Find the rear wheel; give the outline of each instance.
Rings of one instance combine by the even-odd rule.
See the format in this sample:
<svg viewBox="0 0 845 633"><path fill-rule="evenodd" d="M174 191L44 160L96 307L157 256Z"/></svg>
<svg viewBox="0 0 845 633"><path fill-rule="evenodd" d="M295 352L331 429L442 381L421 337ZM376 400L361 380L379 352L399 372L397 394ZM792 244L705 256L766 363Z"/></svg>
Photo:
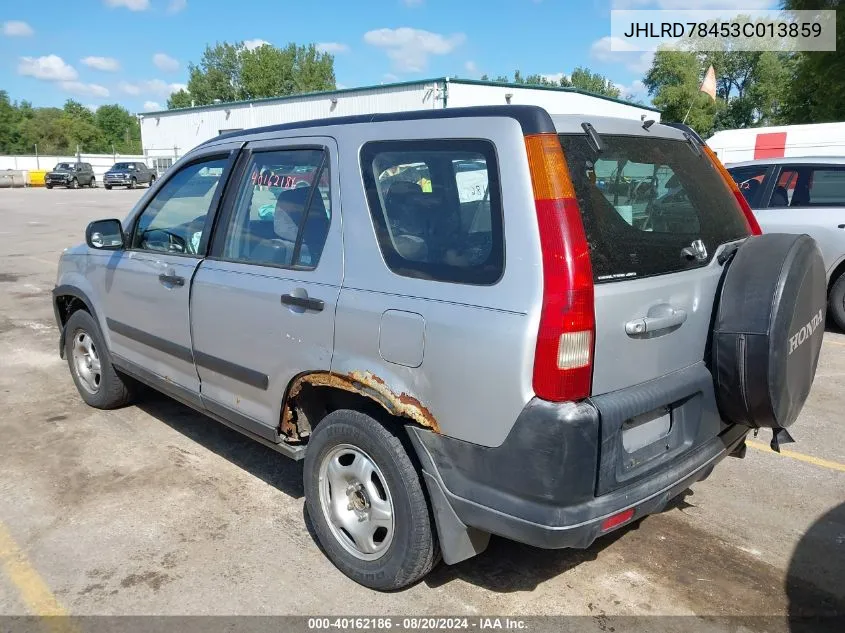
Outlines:
<svg viewBox="0 0 845 633"><path fill-rule="evenodd" d="M155 176L151 176L148 187L149 186L150 188L154 185L156 178Z"/></svg>
<svg viewBox="0 0 845 633"><path fill-rule="evenodd" d="M112 409L128 404L132 396L129 381L117 373L111 363L111 358L96 322L90 314L83 310L76 310L66 322L65 354L73 380L83 400L90 406L101 409Z"/></svg>
<svg viewBox="0 0 845 633"><path fill-rule="evenodd" d="M319 424L310 438L304 466L304 484L307 509L319 541L330 560L345 574L360 584L379 590L395 590L413 583L425 576L435 565L437 550L431 517L419 475L399 438L387 428L371 417L353 410L339 410L328 415Z"/></svg>
<svg viewBox="0 0 845 633"><path fill-rule="evenodd" d="M845 272L834 283L829 294L828 299L829 312L834 321L839 328L845 331Z"/></svg>
<svg viewBox="0 0 845 633"><path fill-rule="evenodd" d="M93 177L92 177L89 183L89 188L95 188L96 186L96 179Z"/></svg>

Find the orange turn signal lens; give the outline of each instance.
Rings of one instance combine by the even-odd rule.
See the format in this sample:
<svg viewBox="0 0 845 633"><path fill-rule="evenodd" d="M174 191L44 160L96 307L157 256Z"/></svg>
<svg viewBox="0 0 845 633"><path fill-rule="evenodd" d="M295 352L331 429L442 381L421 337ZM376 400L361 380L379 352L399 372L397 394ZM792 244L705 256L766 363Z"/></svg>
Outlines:
<svg viewBox="0 0 845 633"><path fill-rule="evenodd" d="M554 134L538 134L525 136L525 140L529 166L535 200L546 200L568 198L575 198L575 193L570 177L568 168L558 136Z"/></svg>

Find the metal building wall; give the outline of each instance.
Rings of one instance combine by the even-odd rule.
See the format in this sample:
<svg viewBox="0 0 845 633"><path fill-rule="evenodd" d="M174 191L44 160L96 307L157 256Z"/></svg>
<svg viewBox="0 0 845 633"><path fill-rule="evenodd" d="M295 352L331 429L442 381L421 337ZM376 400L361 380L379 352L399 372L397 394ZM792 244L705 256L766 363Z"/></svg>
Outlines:
<svg viewBox="0 0 845 633"><path fill-rule="evenodd" d="M141 120L142 143L146 155L152 159L159 157L171 158L181 156L194 147L226 130L241 129L289 122L359 114L429 109L442 106L437 84L431 83L347 91L241 104L225 104L181 111L147 113Z"/></svg>
<svg viewBox="0 0 845 633"><path fill-rule="evenodd" d="M447 104L449 108L476 105L504 105L508 102L506 95L511 94L510 104L519 104L535 105L545 108L550 114L589 114L597 116L608 116L640 120L643 115L648 119L660 121L660 113L651 109L578 93L549 89L536 89L512 86L494 86L450 81L448 85Z"/></svg>

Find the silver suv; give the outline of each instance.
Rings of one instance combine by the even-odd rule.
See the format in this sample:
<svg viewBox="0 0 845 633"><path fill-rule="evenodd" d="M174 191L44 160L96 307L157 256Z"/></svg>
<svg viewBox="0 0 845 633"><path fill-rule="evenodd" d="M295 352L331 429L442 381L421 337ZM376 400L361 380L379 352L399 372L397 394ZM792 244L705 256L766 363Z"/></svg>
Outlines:
<svg viewBox="0 0 845 633"><path fill-rule="evenodd" d="M53 303L61 334L60 350L83 399L96 408L128 405L138 380L303 463L306 507L321 545L338 569L364 585L389 591L423 578L441 556L448 565L481 553L493 533L545 548L586 547L599 536L661 509L727 455L742 455L749 428L771 427L774 447L785 440L812 384L823 332L824 267L813 239L794 235L761 235L734 182L709 150L688 132L652 122L550 114L533 106L499 106L360 116L273 126L223 135L200 146L176 163L123 220L99 220L88 225L85 244L66 250L60 262Z"/></svg>

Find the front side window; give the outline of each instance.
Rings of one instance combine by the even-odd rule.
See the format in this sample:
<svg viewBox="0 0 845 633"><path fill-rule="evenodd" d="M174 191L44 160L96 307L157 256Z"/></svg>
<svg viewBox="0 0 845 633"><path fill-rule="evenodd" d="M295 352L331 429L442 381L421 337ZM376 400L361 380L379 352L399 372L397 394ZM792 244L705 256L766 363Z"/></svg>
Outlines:
<svg viewBox="0 0 845 633"><path fill-rule="evenodd" d="M396 141L367 143L362 150L362 168L369 206L382 256L391 271L404 276L456 283L487 285L496 283L503 273L504 265L503 226L497 164L492 143L478 140L432 140L428 141Z"/></svg>
<svg viewBox="0 0 845 633"><path fill-rule="evenodd" d="M222 255L225 259L255 264L289 267L315 268L319 261L327 238L331 220L330 174L327 153L321 149L292 149L254 153L249 160L229 225Z"/></svg>
<svg viewBox="0 0 845 633"><path fill-rule="evenodd" d="M697 152L687 143L680 140L603 134L604 150L598 155L588 143L586 135L561 135L561 141L579 205L589 246L595 281L601 282L671 273L706 264L720 245L747 236L747 226L734 198L719 173L703 152ZM708 257L700 259L685 255L686 250L697 239L704 243Z"/></svg>
<svg viewBox="0 0 845 633"><path fill-rule="evenodd" d="M798 165L785 167L781 170L776 187L774 189L768 206L773 208L782 207L803 208L841 206L845 206L845 167L827 166Z"/></svg>
<svg viewBox="0 0 845 633"><path fill-rule="evenodd" d="M179 254L196 255L206 226L206 218L228 159L219 157L191 164L185 167L168 180L146 207L137 221L131 244L132 248Z"/></svg>
<svg viewBox="0 0 845 633"><path fill-rule="evenodd" d="M759 208L763 189L763 182L769 167L765 165L759 166L751 166L732 168L728 170L732 177L735 181L746 200L752 208Z"/></svg>

